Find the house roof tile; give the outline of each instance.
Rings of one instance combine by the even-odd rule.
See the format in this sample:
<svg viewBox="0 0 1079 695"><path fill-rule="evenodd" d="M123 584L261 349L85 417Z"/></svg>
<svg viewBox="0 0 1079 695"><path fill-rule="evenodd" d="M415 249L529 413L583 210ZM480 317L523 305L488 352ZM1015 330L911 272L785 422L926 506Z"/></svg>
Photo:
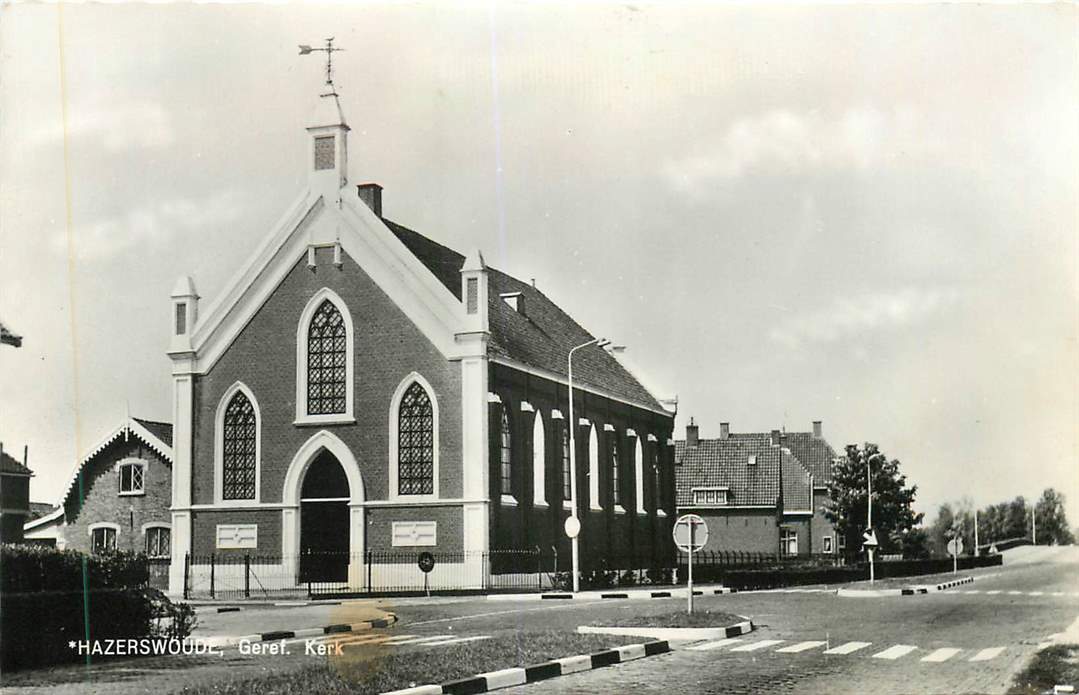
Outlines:
<svg viewBox="0 0 1079 695"><path fill-rule="evenodd" d="M0 457L0 472L5 473L23 475L33 475L32 471L6 452L4 451Z"/></svg>

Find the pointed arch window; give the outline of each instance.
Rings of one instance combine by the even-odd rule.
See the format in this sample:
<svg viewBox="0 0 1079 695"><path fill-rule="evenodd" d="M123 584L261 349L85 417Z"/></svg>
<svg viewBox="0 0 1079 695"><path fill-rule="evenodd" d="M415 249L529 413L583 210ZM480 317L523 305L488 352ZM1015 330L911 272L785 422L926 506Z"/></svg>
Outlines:
<svg viewBox="0 0 1079 695"><path fill-rule="evenodd" d="M346 412L347 389L347 330L341 313L328 298L323 301L313 316L308 330L307 395L307 412L312 415L331 414L342 414Z"/></svg>
<svg viewBox="0 0 1079 695"><path fill-rule="evenodd" d="M619 474L619 448L617 435L612 433L610 436L610 451L611 469L612 491L612 502L617 508L621 503L620 479Z"/></svg>
<svg viewBox="0 0 1079 695"><path fill-rule="evenodd" d="M434 415L431 399L426 389L419 382L413 382L406 390L401 400L398 412L398 495L425 495L434 494Z"/></svg>
<svg viewBox="0 0 1079 695"><path fill-rule="evenodd" d="M565 423L562 428L561 454L562 482L562 492L564 501L570 501L572 498L572 485L571 462L569 432L569 424Z"/></svg>
<svg viewBox="0 0 1079 695"><path fill-rule="evenodd" d="M222 483L221 487L223 500L254 500L256 496L257 460L257 414L251 401L242 390L238 390L228 402L224 414L222 432Z"/></svg>
<svg viewBox="0 0 1079 695"><path fill-rule="evenodd" d="M510 423L507 408L503 407L501 412L500 433L500 462L501 494L513 496L512 442Z"/></svg>

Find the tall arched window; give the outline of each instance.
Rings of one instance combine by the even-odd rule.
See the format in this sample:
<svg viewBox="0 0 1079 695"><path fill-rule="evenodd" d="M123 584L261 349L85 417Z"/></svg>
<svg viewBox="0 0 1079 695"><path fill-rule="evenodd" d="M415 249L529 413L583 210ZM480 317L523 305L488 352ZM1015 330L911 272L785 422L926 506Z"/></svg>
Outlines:
<svg viewBox="0 0 1079 695"><path fill-rule="evenodd" d="M500 441L501 492L501 494L511 496L513 495L512 457L512 450L511 431L507 409L504 405L501 414Z"/></svg>
<svg viewBox="0 0 1079 695"><path fill-rule="evenodd" d="M620 481L619 470L619 454L618 437L616 433L612 433L609 440L610 444L611 475L612 485L612 502L616 507L620 505L621 501Z"/></svg>
<svg viewBox="0 0 1079 695"><path fill-rule="evenodd" d="M223 500L252 500L256 498L257 462L257 416L251 401L242 390L237 390L226 406L222 426L222 471L221 488Z"/></svg>
<svg viewBox="0 0 1079 695"><path fill-rule="evenodd" d="M563 500L568 501L572 500L572 484L571 461L569 431L569 423L564 421L562 428L561 463L562 463L562 482Z"/></svg>
<svg viewBox="0 0 1079 695"><path fill-rule="evenodd" d="M589 502L591 509L598 510L602 509L602 506L599 494L600 487L599 482L599 444L596 426L592 425L590 431L588 445L588 450Z"/></svg>
<svg viewBox="0 0 1079 695"><path fill-rule="evenodd" d="M634 448L634 464L633 468L634 472L635 499L636 511L642 513L646 511L644 488L644 454L642 441L639 435Z"/></svg>
<svg viewBox="0 0 1079 695"><path fill-rule="evenodd" d="M534 490L533 501L535 505L546 505L546 452L544 423L541 413L537 411L534 418L533 437L533 486Z"/></svg>
<svg viewBox="0 0 1079 695"><path fill-rule="evenodd" d="M403 495L434 494L434 416L430 397L422 385L414 381L406 390L401 400L398 415L398 494Z"/></svg>
<svg viewBox="0 0 1079 695"><path fill-rule="evenodd" d="M311 319L307 337L307 413L312 415L327 414L342 414L346 412L347 394L347 329L340 312L331 300L326 299L320 305Z"/></svg>

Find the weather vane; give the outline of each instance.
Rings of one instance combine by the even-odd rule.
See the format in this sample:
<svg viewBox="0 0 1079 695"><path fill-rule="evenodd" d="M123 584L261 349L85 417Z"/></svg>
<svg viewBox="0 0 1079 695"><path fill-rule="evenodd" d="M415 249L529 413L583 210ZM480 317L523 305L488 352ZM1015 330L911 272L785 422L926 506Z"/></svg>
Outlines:
<svg viewBox="0 0 1079 695"><path fill-rule="evenodd" d="M325 84L330 88L329 92L319 96L338 96L333 83L332 60L332 53L346 50L342 48L335 48L333 45L334 37L327 38L325 47L315 48L308 45L299 45L299 55L307 55L314 52L325 52L327 56L326 71L326 80Z"/></svg>

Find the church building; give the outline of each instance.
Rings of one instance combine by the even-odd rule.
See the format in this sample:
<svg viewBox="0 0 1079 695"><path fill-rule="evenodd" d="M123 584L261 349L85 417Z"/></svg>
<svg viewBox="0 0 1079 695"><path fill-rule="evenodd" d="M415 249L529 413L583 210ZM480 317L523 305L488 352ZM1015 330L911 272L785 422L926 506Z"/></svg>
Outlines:
<svg viewBox="0 0 1079 695"><path fill-rule="evenodd" d="M419 552L428 551L442 559L430 578L436 588L446 564L455 564L457 584L463 571L473 586L487 586L492 573L525 570L490 562L500 551L533 550L554 553L559 570L569 570L570 543L562 528L571 511L569 428L575 435L582 568L672 566L675 500L673 411L655 398L615 357L594 343L573 354L573 423L570 419L567 356L595 338L538 289L486 265L478 249L463 255L384 217L380 185L348 185L348 127L332 88L306 130L308 182L229 286L204 309L191 278L181 277L172 294L173 435L170 593L181 593L198 556L239 559L246 555L274 568L284 587L304 581L332 581L360 591L370 579L362 564L366 551L395 554L411 569Z"/></svg>

